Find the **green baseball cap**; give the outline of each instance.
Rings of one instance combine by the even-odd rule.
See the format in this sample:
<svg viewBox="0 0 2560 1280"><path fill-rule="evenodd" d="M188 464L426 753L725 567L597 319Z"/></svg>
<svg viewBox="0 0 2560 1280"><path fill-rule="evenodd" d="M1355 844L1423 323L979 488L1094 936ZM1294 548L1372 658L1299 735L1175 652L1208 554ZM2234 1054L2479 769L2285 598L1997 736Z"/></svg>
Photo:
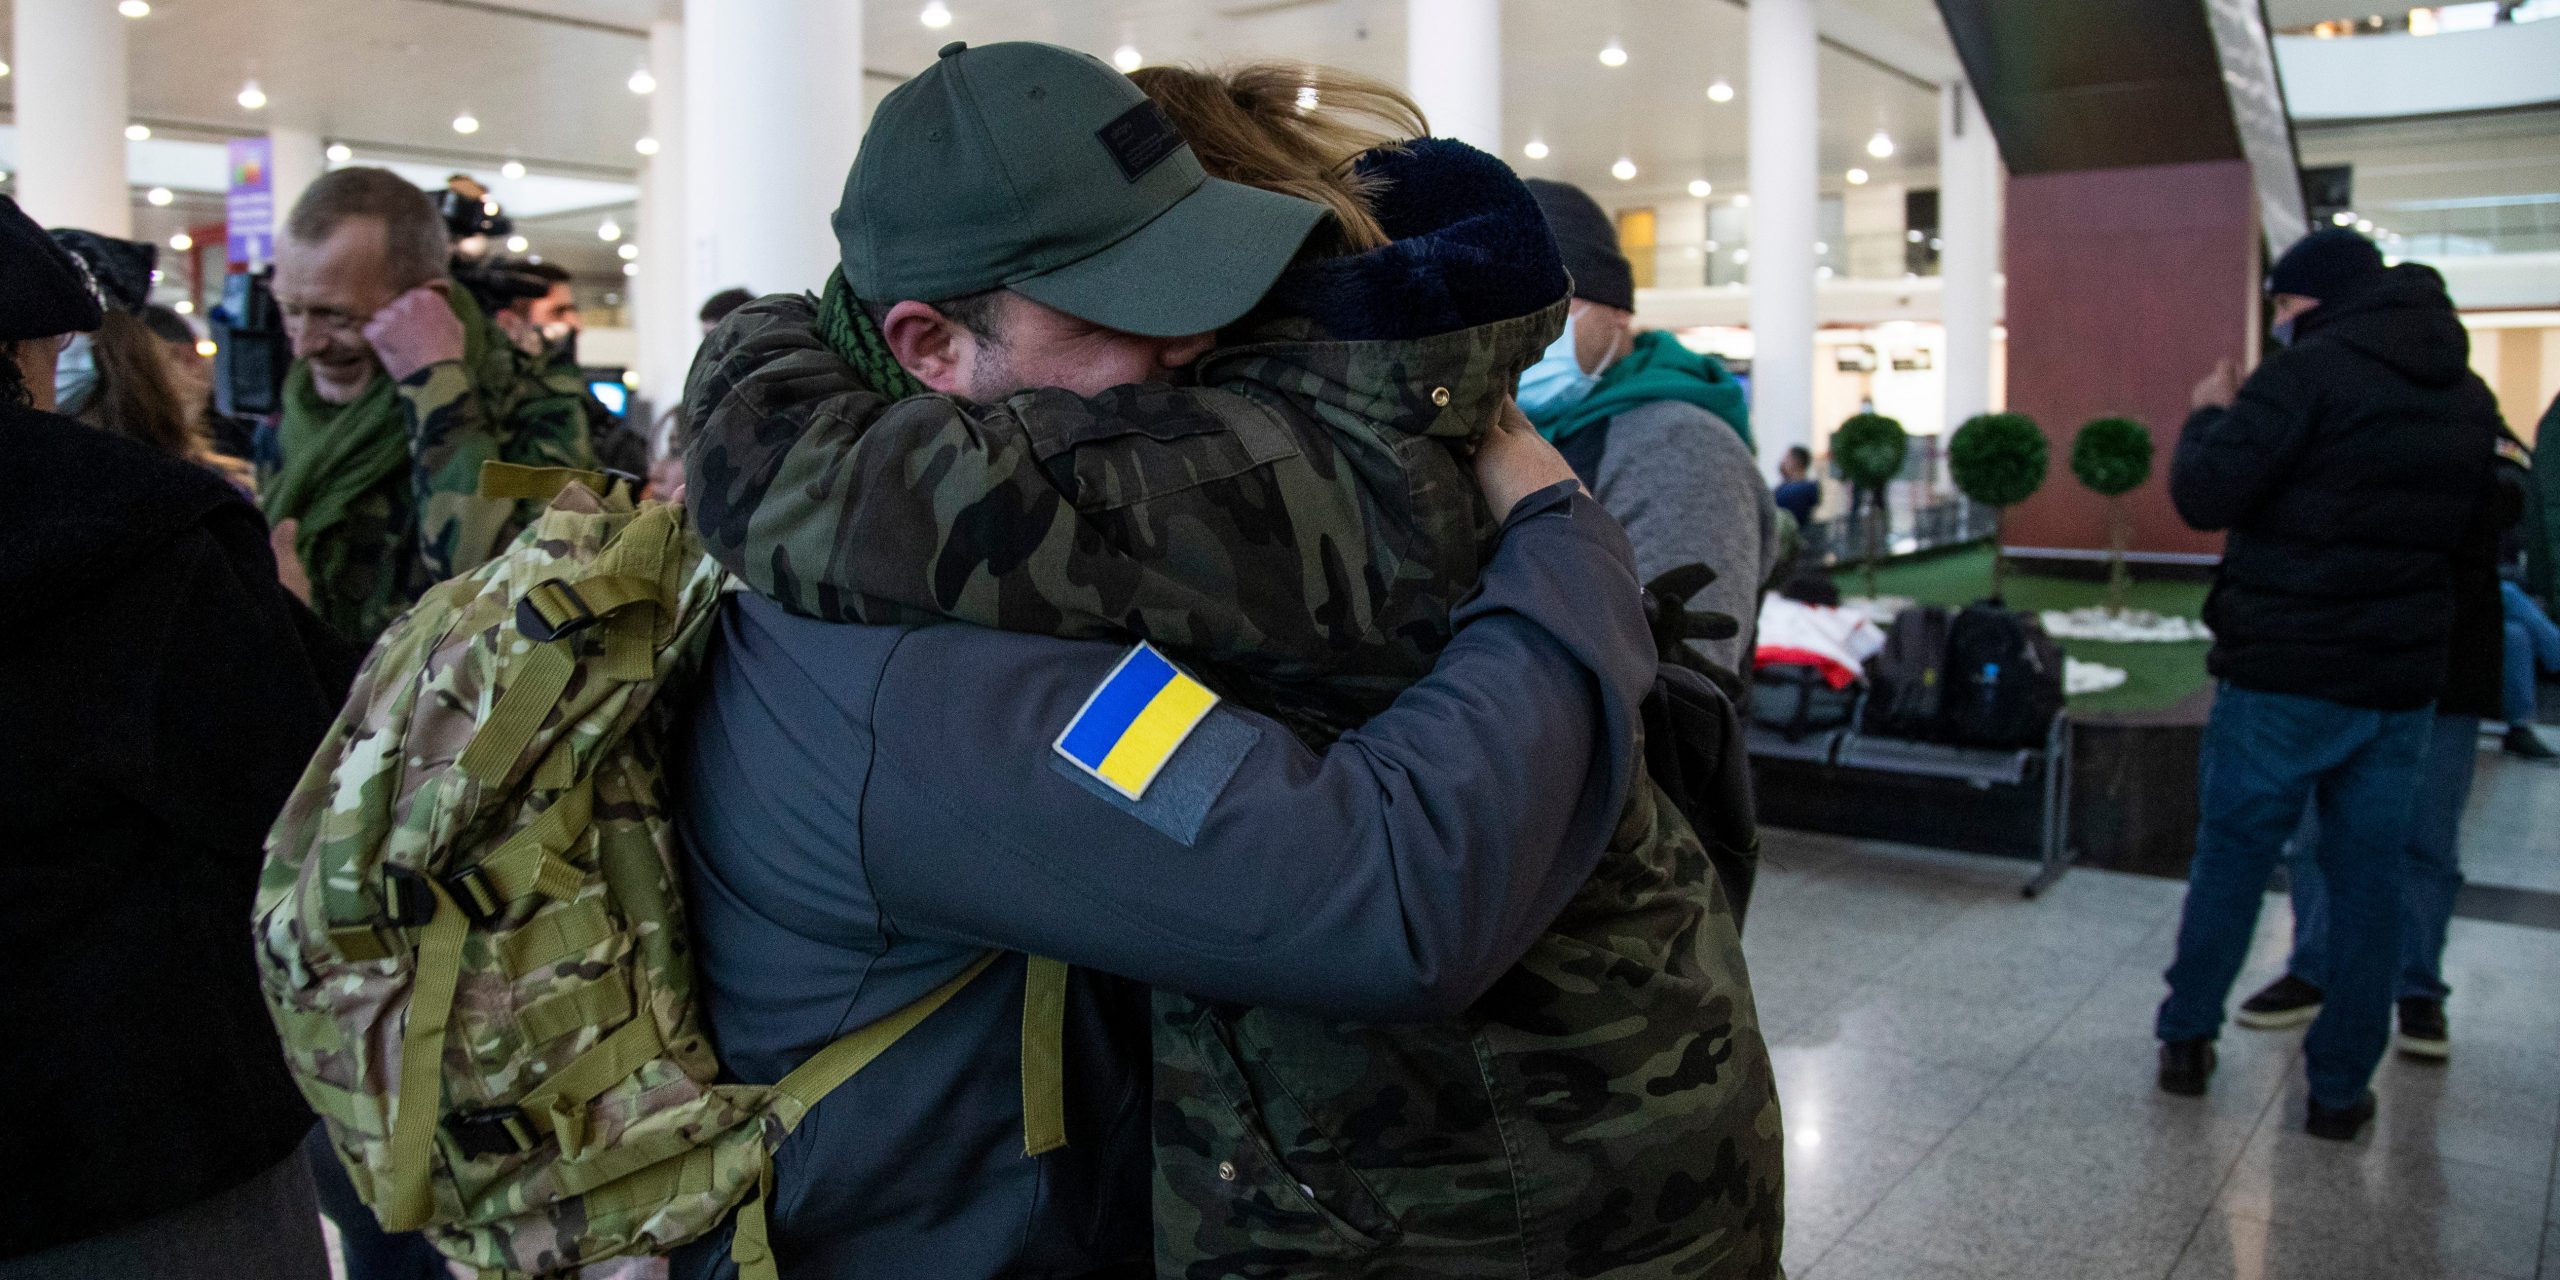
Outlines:
<svg viewBox="0 0 2560 1280"><path fill-rule="evenodd" d="M1244 315L1265 293L1327 211L1317 203L1208 177L1188 144L1129 78L1086 53L1041 43L1007 42L972 48L958 42L945 47L936 63L886 96L867 131L833 220L847 282L857 296L873 302L938 301L1002 286L1096 325L1154 337L1212 332Z"/></svg>

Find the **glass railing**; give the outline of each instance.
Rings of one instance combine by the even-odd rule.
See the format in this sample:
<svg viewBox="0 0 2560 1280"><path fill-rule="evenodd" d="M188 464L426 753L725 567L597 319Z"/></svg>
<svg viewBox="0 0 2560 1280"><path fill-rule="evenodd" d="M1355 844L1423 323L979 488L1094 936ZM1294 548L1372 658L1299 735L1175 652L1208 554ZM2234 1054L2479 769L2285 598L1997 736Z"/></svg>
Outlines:
<svg viewBox="0 0 2560 1280"><path fill-rule="evenodd" d="M2425 260L2434 257L2560 251L2560 193L2519 196L2500 196L2413 202L2371 209L2352 224L2381 242L2388 253L2400 258Z"/></svg>
<svg viewBox="0 0 2560 1280"><path fill-rule="evenodd" d="M2343 18L2276 29L2277 35L2341 38L2375 35L2430 35L2484 29L2504 23L2522 23L2560 17L2560 0L2479 0L2469 3L2417 7L2359 18Z"/></svg>

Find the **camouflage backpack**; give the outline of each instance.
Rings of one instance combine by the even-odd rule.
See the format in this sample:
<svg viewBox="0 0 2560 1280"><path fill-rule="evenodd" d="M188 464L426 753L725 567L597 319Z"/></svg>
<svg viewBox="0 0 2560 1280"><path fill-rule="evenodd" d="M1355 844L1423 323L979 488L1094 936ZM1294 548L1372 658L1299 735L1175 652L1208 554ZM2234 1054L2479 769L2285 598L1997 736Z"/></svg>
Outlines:
<svg viewBox="0 0 2560 1280"><path fill-rule="evenodd" d="M728 576L700 550L676 505L598 498L602 477L488 464L483 496L558 500L506 553L468 576L437 586L385 633L271 834L254 916L262 985L295 1076L361 1196L389 1230L422 1229L446 1255L489 1274L550 1275L609 1258L659 1253L708 1233L738 1209L733 1255L749 1280L776 1274L765 1232L773 1150L824 1093L869 1063L986 967L994 953L911 1005L838 1040L773 1087L723 1083L698 1010L664 772L677 690L697 671ZM1063 967L1034 960L1025 1016L1026 1149L1062 1145L1057 1023L1063 1018Z"/></svg>

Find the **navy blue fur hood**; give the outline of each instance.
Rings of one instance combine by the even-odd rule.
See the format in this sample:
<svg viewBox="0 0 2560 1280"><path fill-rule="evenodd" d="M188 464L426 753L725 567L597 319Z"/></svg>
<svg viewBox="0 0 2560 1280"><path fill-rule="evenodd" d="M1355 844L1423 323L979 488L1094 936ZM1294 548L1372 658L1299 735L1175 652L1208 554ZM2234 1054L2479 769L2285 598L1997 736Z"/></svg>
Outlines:
<svg viewBox="0 0 2560 1280"><path fill-rule="evenodd" d="M1266 298L1259 314L1303 316L1335 338L1346 341L1404 341L1460 331L1540 311L1567 298L1571 285L1554 240L1529 189L1504 161L1461 142L1434 138L1372 151L1356 162L1359 173L1380 181L1376 212L1392 243L1360 254L1304 261L1285 272Z"/></svg>

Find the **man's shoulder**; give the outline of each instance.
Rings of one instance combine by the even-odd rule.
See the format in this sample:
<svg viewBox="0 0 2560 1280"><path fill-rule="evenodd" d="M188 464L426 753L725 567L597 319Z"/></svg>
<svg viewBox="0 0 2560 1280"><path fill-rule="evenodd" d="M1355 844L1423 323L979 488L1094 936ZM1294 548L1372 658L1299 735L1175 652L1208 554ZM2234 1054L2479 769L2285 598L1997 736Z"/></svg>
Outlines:
<svg viewBox="0 0 2560 1280"><path fill-rule="evenodd" d="M1707 408L1683 400L1661 400L1639 405L1614 415L1608 422L1610 450L1629 462L1678 456L1694 457L1719 470L1737 466L1757 477L1757 464L1751 450L1731 424Z"/></svg>

